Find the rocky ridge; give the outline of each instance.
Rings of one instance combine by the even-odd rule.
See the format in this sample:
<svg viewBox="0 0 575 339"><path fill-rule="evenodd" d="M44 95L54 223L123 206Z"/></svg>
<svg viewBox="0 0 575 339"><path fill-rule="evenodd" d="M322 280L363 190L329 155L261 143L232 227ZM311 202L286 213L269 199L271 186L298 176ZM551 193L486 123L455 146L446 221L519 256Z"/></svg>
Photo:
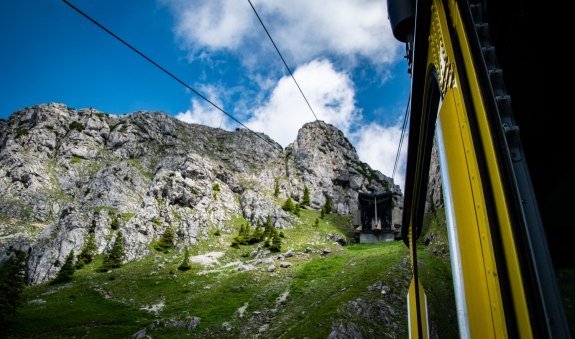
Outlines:
<svg viewBox="0 0 575 339"><path fill-rule="evenodd" d="M54 277L69 251L80 252L90 232L94 232L99 254L112 245L115 231L110 225L116 224L122 232L127 261L136 260L148 254L152 243L170 226L175 230L177 246L194 246L214 231L232 232L230 220L235 216L243 217L254 225L270 216L277 228L291 227L295 216L282 210L281 205L289 195L297 202L303 196L304 186L310 190L311 208L318 209L325 204L326 196L332 198L332 212L347 214L357 209L357 192L379 192L390 190L396 193L395 208L401 208L401 192L391 180L360 161L354 148L339 129L320 121L306 124L301 129L296 140L285 149L264 134L255 135L243 128L231 132L199 125L187 124L160 112L138 112L128 115L109 115L94 109L74 109L62 104L51 103L25 108L15 113L6 121L0 120L0 212L0 261L13 249L29 252L27 267L29 283L39 283ZM279 197L273 196L276 181L280 190Z"/></svg>

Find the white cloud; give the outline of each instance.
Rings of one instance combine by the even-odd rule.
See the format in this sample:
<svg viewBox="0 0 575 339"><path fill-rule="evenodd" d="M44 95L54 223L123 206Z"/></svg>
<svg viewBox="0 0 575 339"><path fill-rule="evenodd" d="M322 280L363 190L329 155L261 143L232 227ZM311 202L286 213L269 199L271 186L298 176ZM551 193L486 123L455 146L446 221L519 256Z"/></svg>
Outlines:
<svg viewBox="0 0 575 339"><path fill-rule="evenodd" d="M191 99L191 108L185 112L181 112L176 115L176 118L185 122L199 124L228 130L232 128L226 116L216 108L205 101L195 98ZM205 95L213 102L223 109L223 105L218 98L218 88L211 86L202 86L201 88L204 95Z"/></svg>
<svg viewBox="0 0 575 339"><path fill-rule="evenodd" d="M175 32L178 38L180 38L185 47L189 48L195 52L198 48L204 47L211 50L216 49L233 49L240 46L243 39L248 36L251 23L251 9L247 2L234 0L205 0L199 1L177 0L159 0L170 8L176 20Z"/></svg>
<svg viewBox="0 0 575 339"><path fill-rule="evenodd" d="M296 69L294 76L298 81L310 104L318 118L336 126L345 132L349 130L352 123L358 119L359 114L354 102L354 89L352 81L346 73L336 71L331 62L324 60L315 60ZM268 101L254 111L253 116L245 124L256 131L263 131L282 145L286 146L295 140L298 131L304 123L316 120L298 90L290 76L285 76L280 80L272 91Z"/></svg>
<svg viewBox="0 0 575 339"><path fill-rule="evenodd" d="M376 123L372 123L359 128L351 135L351 139L357 150L359 156L361 160L368 163L371 167L381 171L384 175L389 176L393 175L393 170L401 133L401 124L390 126L382 126ZM402 149L394 180L395 184L398 184L403 190L405 181L405 166L407 146L407 136L406 134Z"/></svg>
<svg viewBox="0 0 575 339"><path fill-rule="evenodd" d="M351 67L359 56L377 64L387 63L399 59L402 45L393 38L387 16L386 2L381 0L332 0L328 2L303 0L259 0L252 1L279 48L292 65L307 62L322 55L330 55L344 58ZM183 47L188 50L193 58L204 57L215 51L235 52L240 54L245 65L254 66L261 65L261 57L277 57L274 50L247 1L229 0L159 0L170 8L175 18L175 32Z"/></svg>
<svg viewBox="0 0 575 339"><path fill-rule="evenodd" d="M350 139L356 148L360 159L387 176L391 177L401 133L401 120L394 125L385 126L375 123L363 124L361 112L354 104L355 88L347 73L335 71L333 64L326 59L313 61L298 68L294 74L319 119L328 122L342 130ZM247 122L247 126L255 130L264 132L285 147L295 140L298 131L304 123L315 120L313 116L291 78L287 76L281 79L272 91L269 101L255 110L252 118ZM404 185L406 142L404 143L394 182L403 189Z"/></svg>
<svg viewBox="0 0 575 339"><path fill-rule="evenodd" d="M363 124L361 112L355 105L355 87L347 73L336 71L331 61L323 59L312 61L296 69L294 74L319 119L334 125L345 133L356 148L360 159L387 176L392 175L397 149L401 133L401 120L394 125L384 126L373 122L368 124ZM272 89L269 99L254 109L250 119L244 123L252 130L264 132L284 147L295 140L302 125L315 119L290 76L284 76L273 86L267 85ZM190 109L176 116L179 120L231 130L236 126L219 111L212 106L197 99L192 99ZM394 180L403 190L404 184L406 143L405 141ZM201 90L213 101L222 107L219 97L227 97L223 89L205 85Z"/></svg>

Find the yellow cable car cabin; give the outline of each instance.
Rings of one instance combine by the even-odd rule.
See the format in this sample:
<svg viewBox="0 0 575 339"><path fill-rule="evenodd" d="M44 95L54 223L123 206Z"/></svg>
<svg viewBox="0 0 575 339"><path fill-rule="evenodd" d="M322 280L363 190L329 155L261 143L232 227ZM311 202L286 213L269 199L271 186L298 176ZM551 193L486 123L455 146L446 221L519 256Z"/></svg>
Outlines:
<svg viewBox="0 0 575 339"><path fill-rule="evenodd" d="M417 240L421 234L433 149L439 166L448 237L459 333L461 338L570 338L570 331L556 279L555 269L573 268L575 253L565 236L567 227L575 224L569 208L574 185L572 166L560 160L558 146L569 144L569 130L550 115L545 98L534 88L548 85L543 67L537 67L539 59L532 46L541 42L536 34L552 27L542 24L547 6L520 1L388 0L389 17L395 37L406 44L406 55L412 77L410 117L402 237L410 250L412 279L408 297L409 333L412 338L429 338L426 291L418 276Z"/></svg>

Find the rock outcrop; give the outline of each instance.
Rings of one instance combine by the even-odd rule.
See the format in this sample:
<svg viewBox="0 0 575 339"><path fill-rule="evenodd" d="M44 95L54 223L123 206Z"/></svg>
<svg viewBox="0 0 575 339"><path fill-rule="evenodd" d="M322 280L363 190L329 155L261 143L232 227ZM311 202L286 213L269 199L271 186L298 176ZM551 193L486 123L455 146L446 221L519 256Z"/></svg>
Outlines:
<svg viewBox="0 0 575 339"><path fill-rule="evenodd" d="M426 213L434 211L444 206L443 197L441 175L439 159L438 155L437 144L434 138L430 163L429 176L427 188L426 199L425 211Z"/></svg>
<svg viewBox="0 0 575 339"><path fill-rule="evenodd" d="M303 196L303 183L310 188L311 203L312 207L317 208L324 204L328 195L332 200L333 212L347 214L357 210L357 192L376 192L391 191L400 194L399 186L394 185L392 179L386 177L378 171L372 170L369 165L360 161L355 149L340 130L331 125L319 121L305 124L300 130L296 140L286 148L287 155L286 174L290 179L291 186L295 188L296 198Z"/></svg>
<svg viewBox="0 0 575 339"><path fill-rule="evenodd" d="M177 246L194 246L216 229L230 233L232 216L243 217L254 225L270 216L276 227L287 228L293 223L295 216L282 210L281 205L289 195L296 202L302 199L305 187L309 188L311 208L318 209L325 204L327 197L331 198L333 212L349 213L357 209L357 192L397 192L397 206L401 207L400 189L391 180L359 160L355 150L340 130L323 122L308 123L300 130L296 141L285 149L264 134L256 135L242 128L231 132L199 125L187 124L160 112L138 112L128 115L109 115L93 109L74 109L61 104L51 103L22 109L0 124L0 237L1 259L10 248L29 251L28 274L30 283L40 283L54 276L70 250L77 254L83 249L89 233L94 233L99 253L112 246L117 228L122 232L127 261L137 260L150 252L150 245L170 227L174 230ZM15 225L25 225L32 231L26 232L12 231ZM279 186L280 196L273 195L276 182Z"/></svg>

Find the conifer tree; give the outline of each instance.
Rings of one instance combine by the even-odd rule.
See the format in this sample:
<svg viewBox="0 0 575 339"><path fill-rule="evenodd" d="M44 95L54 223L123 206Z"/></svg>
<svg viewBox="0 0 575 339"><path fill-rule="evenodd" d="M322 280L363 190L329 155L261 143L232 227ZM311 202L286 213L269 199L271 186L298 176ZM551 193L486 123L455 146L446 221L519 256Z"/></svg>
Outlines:
<svg viewBox="0 0 575 339"><path fill-rule="evenodd" d="M285 202L282 207L283 210L286 211L291 212L293 211L295 207L293 201L292 202L291 197L288 196L287 200Z"/></svg>
<svg viewBox="0 0 575 339"><path fill-rule="evenodd" d="M25 280L25 255L21 252L16 252L0 265L0 324L6 315L15 313L18 306L20 305L22 293L26 283Z"/></svg>
<svg viewBox="0 0 575 339"><path fill-rule="evenodd" d="M256 225L256 228L260 228L262 226L261 223L261 219L258 217ZM268 217L269 219L269 216Z"/></svg>
<svg viewBox="0 0 575 339"><path fill-rule="evenodd" d="M85 244L77 258L77 261L75 265L77 269L81 269L83 266L92 262L96 254L97 249L97 245L95 241L95 233L91 232L93 233L89 233L88 238Z"/></svg>
<svg viewBox="0 0 575 339"><path fill-rule="evenodd" d="M159 251L166 252L168 252L174 245L174 231L172 227L168 226L165 230L162 236L159 241L155 244L154 248Z"/></svg>
<svg viewBox="0 0 575 339"><path fill-rule="evenodd" d="M310 194L309 190L307 186L304 186L304 191L302 200L301 205L302 206L310 206Z"/></svg>
<svg viewBox="0 0 575 339"><path fill-rule="evenodd" d="M278 197L280 193L279 185L279 181L276 177L275 179L274 186L274 196L277 198Z"/></svg>
<svg viewBox="0 0 575 339"><path fill-rule="evenodd" d="M73 251L70 251L70 252L66 258L64 263L60 270L57 274L55 278L49 283L51 284L55 284L64 283L72 281L72 278L75 270L74 263L74 255Z"/></svg>
<svg viewBox="0 0 575 339"><path fill-rule="evenodd" d="M191 269L191 266L189 260L189 251L187 247L186 248L184 254L184 258L181 264L179 265L178 270L182 271L186 271Z"/></svg>
<svg viewBox="0 0 575 339"><path fill-rule="evenodd" d="M114 214L112 218L111 225L111 229L114 230L118 230L119 228L119 221L118 216Z"/></svg>
<svg viewBox="0 0 575 339"><path fill-rule="evenodd" d="M269 214L266 219L266 221L264 225L264 236L271 237L274 227L271 221L271 217Z"/></svg>
<svg viewBox="0 0 575 339"><path fill-rule="evenodd" d="M275 252L280 252L281 250L281 239L277 231L274 228L274 233L271 242L272 242L270 246L269 247L270 251Z"/></svg>
<svg viewBox="0 0 575 339"><path fill-rule="evenodd" d="M112 268L119 268L123 262L125 253L124 251L124 247L122 233L118 232L116 236L115 242L110 250L105 256L102 265L98 269L99 272L105 272Z"/></svg>
<svg viewBox="0 0 575 339"><path fill-rule="evenodd" d="M325 195L326 201L324 205L325 209L325 214L329 214L331 212L332 208L332 203L331 198L328 194Z"/></svg>

